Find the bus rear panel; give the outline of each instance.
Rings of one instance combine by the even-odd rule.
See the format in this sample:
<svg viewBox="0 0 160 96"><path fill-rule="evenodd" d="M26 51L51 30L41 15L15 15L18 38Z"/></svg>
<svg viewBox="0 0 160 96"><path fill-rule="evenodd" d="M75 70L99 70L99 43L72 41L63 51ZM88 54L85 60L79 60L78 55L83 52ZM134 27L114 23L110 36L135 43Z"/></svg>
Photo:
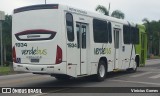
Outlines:
<svg viewBox="0 0 160 96"><path fill-rule="evenodd" d="M61 19L59 19L61 16L59 8L59 6L55 4L50 4L48 5L40 5L25 7L17 9L14 10L13 21L13 28L12 32L13 44L13 54L14 70L17 71L26 71L26 72L50 74L54 73L57 74L66 74L66 62L62 62L65 60L65 53L65 48L64 44L61 43L64 42L62 38L65 38L65 34L64 37L61 30Z"/></svg>

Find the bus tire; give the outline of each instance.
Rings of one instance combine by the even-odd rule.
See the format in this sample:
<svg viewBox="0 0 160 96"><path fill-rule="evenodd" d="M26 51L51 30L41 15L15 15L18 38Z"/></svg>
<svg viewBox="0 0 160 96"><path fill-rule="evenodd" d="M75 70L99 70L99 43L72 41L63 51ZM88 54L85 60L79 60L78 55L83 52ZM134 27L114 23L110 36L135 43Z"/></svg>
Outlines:
<svg viewBox="0 0 160 96"><path fill-rule="evenodd" d="M135 73L137 71L137 67L138 63L136 62L133 68L131 68L127 69L127 72L131 73Z"/></svg>
<svg viewBox="0 0 160 96"><path fill-rule="evenodd" d="M107 67L105 62L102 60L100 60L98 66L96 77L96 81L100 82L105 80L107 71Z"/></svg>

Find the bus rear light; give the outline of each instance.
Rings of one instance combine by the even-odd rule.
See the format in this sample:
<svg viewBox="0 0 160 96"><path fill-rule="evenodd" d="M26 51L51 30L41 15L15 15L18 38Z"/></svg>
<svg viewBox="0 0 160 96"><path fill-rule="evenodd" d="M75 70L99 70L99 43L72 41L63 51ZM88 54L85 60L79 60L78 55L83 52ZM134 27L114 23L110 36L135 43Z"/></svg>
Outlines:
<svg viewBox="0 0 160 96"><path fill-rule="evenodd" d="M12 58L14 63L16 63L16 52L15 47L13 47L12 52Z"/></svg>
<svg viewBox="0 0 160 96"><path fill-rule="evenodd" d="M62 62L62 50L57 44L57 49L56 58L56 62L54 63L59 64Z"/></svg>

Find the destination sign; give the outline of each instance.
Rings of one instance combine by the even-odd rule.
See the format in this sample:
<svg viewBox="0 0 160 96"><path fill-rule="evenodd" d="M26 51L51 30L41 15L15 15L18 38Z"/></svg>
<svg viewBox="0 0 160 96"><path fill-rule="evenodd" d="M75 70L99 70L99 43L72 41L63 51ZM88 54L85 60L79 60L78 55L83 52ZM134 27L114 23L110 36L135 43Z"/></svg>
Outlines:
<svg viewBox="0 0 160 96"><path fill-rule="evenodd" d="M73 8L69 8L70 11L82 14L87 14L87 12L85 11Z"/></svg>

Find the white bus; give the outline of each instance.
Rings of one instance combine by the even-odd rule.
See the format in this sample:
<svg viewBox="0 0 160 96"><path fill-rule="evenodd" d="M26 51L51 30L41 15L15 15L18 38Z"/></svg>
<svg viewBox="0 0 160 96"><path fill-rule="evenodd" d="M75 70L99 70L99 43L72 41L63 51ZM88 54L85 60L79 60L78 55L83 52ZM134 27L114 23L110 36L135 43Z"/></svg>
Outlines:
<svg viewBox="0 0 160 96"><path fill-rule="evenodd" d="M139 54L136 53L136 49L135 44L139 44L139 34L138 27L135 25L123 20L118 19L86 11L67 6L62 5L58 4L49 4L45 5L36 5L19 8L14 10L13 19L12 37L13 57L14 71L21 71L30 72L36 74L47 74L53 76L58 79L68 79L71 77L80 77L94 75L98 81L104 81L107 72L123 70L137 71L136 70L139 63Z"/></svg>

